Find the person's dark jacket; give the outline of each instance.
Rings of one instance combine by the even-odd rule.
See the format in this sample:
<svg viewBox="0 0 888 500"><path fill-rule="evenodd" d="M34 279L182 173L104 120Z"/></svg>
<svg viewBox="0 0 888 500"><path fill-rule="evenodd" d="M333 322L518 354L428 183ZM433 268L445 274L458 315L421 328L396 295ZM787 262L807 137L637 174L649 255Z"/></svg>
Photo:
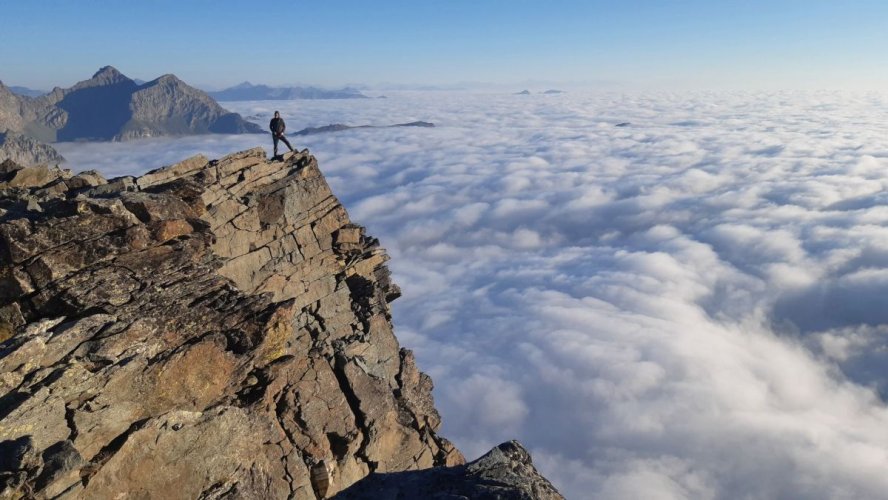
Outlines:
<svg viewBox="0 0 888 500"><path fill-rule="evenodd" d="M281 118L273 118L270 123L269 127L272 133L279 135L284 133L286 126L284 120Z"/></svg>

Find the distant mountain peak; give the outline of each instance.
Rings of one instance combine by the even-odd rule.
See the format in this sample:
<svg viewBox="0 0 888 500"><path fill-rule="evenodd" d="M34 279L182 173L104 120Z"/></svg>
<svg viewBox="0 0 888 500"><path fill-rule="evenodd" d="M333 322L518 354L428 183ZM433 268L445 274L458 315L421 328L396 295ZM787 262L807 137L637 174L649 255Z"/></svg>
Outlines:
<svg viewBox="0 0 888 500"><path fill-rule="evenodd" d="M238 84L230 88L235 89L248 89L254 87L252 83L248 81L244 81L244 82Z"/></svg>
<svg viewBox="0 0 888 500"><path fill-rule="evenodd" d="M156 79L154 82L159 83L175 83L173 84L184 83L176 75L172 74L164 74Z"/></svg>
<svg viewBox="0 0 888 500"><path fill-rule="evenodd" d="M99 78L111 76L124 76L117 69L110 65L106 65L98 70L91 78Z"/></svg>
<svg viewBox="0 0 888 500"><path fill-rule="evenodd" d="M126 81L132 81L112 66L104 66L97 71L92 77L91 80L99 81L105 83L116 83Z"/></svg>

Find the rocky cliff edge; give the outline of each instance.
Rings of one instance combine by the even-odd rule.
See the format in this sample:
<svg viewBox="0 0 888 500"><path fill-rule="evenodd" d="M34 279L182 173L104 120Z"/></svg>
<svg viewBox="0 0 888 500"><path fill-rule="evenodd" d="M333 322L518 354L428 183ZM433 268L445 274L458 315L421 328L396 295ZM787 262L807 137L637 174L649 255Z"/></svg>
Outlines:
<svg viewBox="0 0 888 500"><path fill-rule="evenodd" d="M280 498L314 499L331 497L369 475L389 481L392 473L446 466L447 481L476 481L480 469L465 465L461 453L437 433L441 421L431 398L432 381L417 369L412 352L400 348L392 331L389 303L401 293L390 279L385 251L353 222L330 190L313 156L287 154L282 161L267 161L264 150L254 149L211 161L201 155L143 175L106 180L93 171L76 174L46 167L22 168L8 162L0 168L0 490L2 498ZM519 471L522 481L504 480L492 498L560 498L521 453L515 467L506 459L505 467Z"/></svg>

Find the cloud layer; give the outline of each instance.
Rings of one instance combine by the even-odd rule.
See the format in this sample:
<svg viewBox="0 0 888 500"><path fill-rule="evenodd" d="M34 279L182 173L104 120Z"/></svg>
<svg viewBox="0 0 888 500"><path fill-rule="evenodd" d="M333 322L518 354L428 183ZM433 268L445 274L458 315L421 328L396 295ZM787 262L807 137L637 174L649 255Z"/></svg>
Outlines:
<svg viewBox="0 0 888 500"><path fill-rule="evenodd" d="M396 333L437 383L435 394L446 434L471 457L510 437L529 445L538 466L570 498L884 498L888 485L888 412L882 398L888 394L888 309L883 304L888 291L888 133L886 96L880 94L760 93L523 96L440 93L398 93L385 100L231 103L233 109L264 124L274 109L281 110L291 130L330 123L379 124L424 120L438 124L435 129L374 129L307 137L298 147L310 147L354 220L365 225L394 256L390 264L405 295L394 304ZM200 152L215 156L266 142L265 136L217 136L116 144L71 144L58 148L78 169L97 168L111 174L136 173Z"/></svg>

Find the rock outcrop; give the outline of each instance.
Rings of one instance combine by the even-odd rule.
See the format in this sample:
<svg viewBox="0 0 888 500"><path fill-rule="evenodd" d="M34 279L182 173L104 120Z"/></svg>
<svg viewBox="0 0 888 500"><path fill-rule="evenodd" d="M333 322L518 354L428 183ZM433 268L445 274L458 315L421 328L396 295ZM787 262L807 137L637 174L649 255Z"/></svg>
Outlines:
<svg viewBox="0 0 888 500"><path fill-rule="evenodd" d="M336 500L420 499L439 500L476 499L526 500L559 500L563 498L549 481L538 473L532 463L530 454L517 441L511 441L498 446L480 458L468 464L449 468L443 467L431 469L389 473L375 473L335 496Z"/></svg>
<svg viewBox="0 0 888 500"><path fill-rule="evenodd" d="M63 156L50 146L39 142L29 137L13 132L0 133L0 162L8 159L16 163L23 165L30 165L39 163L58 164L65 161Z"/></svg>
<svg viewBox="0 0 888 500"><path fill-rule="evenodd" d="M89 79L82 81L67 89L56 88L47 94L35 98L18 95L0 83L0 130L10 130L43 142L72 141L118 141L147 137L218 133L248 133L263 132L262 128L223 108L204 92L189 86L173 75L165 75L140 85L111 66L103 67Z"/></svg>
<svg viewBox="0 0 888 500"><path fill-rule="evenodd" d="M0 192L0 498L280 498L327 499L368 475L462 465L462 454L437 433L441 421L431 398L432 381L417 369L412 352L400 348L391 328L389 302L401 294L390 280L385 251L360 227L351 222L309 154L286 154L283 161L267 161L264 150L254 149L212 161L200 156L141 176L106 180L94 172L78 173L4 163ZM539 483L522 448L513 445L500 457L437 473L473 485L517 474L495 490L511 498Z"/></svg>

